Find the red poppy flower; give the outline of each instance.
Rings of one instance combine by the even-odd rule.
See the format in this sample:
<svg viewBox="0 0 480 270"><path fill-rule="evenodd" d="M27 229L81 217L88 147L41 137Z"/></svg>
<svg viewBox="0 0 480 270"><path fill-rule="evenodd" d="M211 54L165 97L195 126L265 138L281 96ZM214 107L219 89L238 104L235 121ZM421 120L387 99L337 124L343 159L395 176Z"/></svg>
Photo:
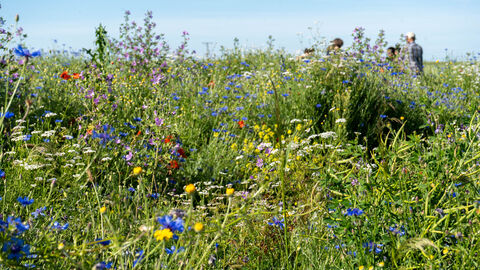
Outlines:
<svg viewBox="0 0 480 270"><path fill-rule="evenodd" d="M177 151L178 155L179 153L182 158L186 158L187 157L185 152L183 148L179 148Z"/></svg>
<svg viewBox="0 0 480 270"><path fill-rule="evenodd" d="M170 142L172 138L172 136L170 135L168 136L164 139L164 143L170 143Z"/></svg>
<svg viewBox="0 0 480 270"><path fill-rule="evenodd" d="M70 74L69 76L67 71L64 71L60 76L61 78L65 80L69 80L71 78Z"/></svg>
<svg viewBox="0 0 480 270"><path fill-rule="evenodd" d="M172 169L176 169L179 168L179 165L177 161L175 160L171 160L173 161L170 161L169 167Z"/></svg>
<svg viewBox="0 0 480 270"><path fill-rule="evenodd" d="M212 87L216 86L215 85L215 83L213 80L209 82L207 86Z"/></svg>
<svg viewBox="0 0 480 270"><path fill-rule="evenodd" d="M73 79L79 79L80 78L80 74L78 73L73 73L73 77L72 75Z"/></svg>
<svg viewBox="0 0 480 270"><path fill-rule="evenodd" d="M238 122L238 124L240 128L244 128L245 126L245 124L243 120L242 120Z"/></svg>

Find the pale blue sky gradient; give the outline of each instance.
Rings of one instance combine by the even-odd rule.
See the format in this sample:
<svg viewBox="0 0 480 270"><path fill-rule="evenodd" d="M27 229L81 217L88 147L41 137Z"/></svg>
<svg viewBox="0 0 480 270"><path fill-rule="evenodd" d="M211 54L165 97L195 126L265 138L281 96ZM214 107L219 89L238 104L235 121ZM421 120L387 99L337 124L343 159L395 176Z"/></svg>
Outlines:
<svg viewBox="0 0 480 270"><path fill-rule="evenodd" d="M152 10L157 27L157 32L165 34L168 43L173 47L179 45L182 31L187 30L191 36L190 47L201 54L205 54L205 46L202 42L214 42L216 50L222 45L228 48L232 47L234 38L239 37L241 46L263 48L269 35L274 36L277 49L283 47L291 53L302 49L312 44L312 30L329 40L340 36L348 46L352 41L351 32L357 26L365 27L368 36L374 39L380 29L385 29L387 41L392 45L398 42L401 34L411 31L416 33L418 43L424 48L424 59L429 60L444 59L446 47L449 55L459 58L470 52L478 53L480 49L480 0L439 0L435 1L411 0L384 1L374 0L302 0L294 1L278 0L274 1L250 0L186 0L182 1L144 0L119 0L113 1L99 0L67 1L41 0L0 0L2 6L0 13L9 24L13 24L16 13L20 15L20 24L28 35L27 45L37 48L49 49L53 48L61 49L63 44L76 49L93 47L95 27L101 23L105 25L109 34L116 37L125 11L130 10L135 21L141 23L146 10ZM58 44L53 43L54 39L58 40Z"/></svg>

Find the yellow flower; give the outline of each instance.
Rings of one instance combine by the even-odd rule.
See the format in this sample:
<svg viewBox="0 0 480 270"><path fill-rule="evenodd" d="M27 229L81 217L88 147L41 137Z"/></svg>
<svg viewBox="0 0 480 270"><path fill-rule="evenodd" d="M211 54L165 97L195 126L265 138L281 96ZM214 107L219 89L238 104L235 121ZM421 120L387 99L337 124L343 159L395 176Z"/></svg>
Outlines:
<svg viewBox="0 0 480 270"><path fill-rule="evenodd" d="M60 243L58 246L58 249L61 250L64 248L64 243Z"/></svg>
<svg viewBox="0 0 480 270"><path fill-rule="evenodd" d="M444 248L442 252L445 256L447 254L449 250L447 249L449 248L445 248L445 250Z"/></svg>
<svg viewBox="0 0 480 270"><path fill-rule="evenodd" d="M133 170L133 174L136 175L140 174L142 172L142 168L140 167L135 167Z"/></svg>
<svg viewBox="0 0 480 270"><path fill-rule="evenodd" d="M158 230L154 232L154 236L158 242L159 241L168 240L172 238L173 236L173 234L170 229L167 228L167 229Z"/></svg>
<svg viewBox="0 0 480 270"><path fill-rule="evenodd" d="M195 192L196 188L195 188L194 184L190 184L185 187L185 191L189 194L190 194L194 192Z"/></svg>
<svg viewBox="0 0 480 270"><path fill-rule="evenodd" d="M230 196L234 193L234 188L228 188L226 189L226 193L229 197Z"/></svg>
<svg viewBox="0 0 480 270"><path fill-rule="evenodd" d="M364 270L364 266L359 266L358 270L359 269L360 270Z"/></svg>
<svg viewBox="0 0 480 270"><path fill-rule="evenodd" d="M378 265L380 267L384 267L385 265L386 264L382 261L383 262L379 262Z"/></svg>
<svg viewBox="0 0 480 270"><path fill-rule="evenodd" d="M194 224L193 228L195 232L199 232L203 231L204 227L204 225L202 223L198 222Z"/></svg>
<svg viewBox="0 0 480 270"><path fill-rule="evenodd" d="M405 118L404 116L401 116L400 119L401 120L403 121Z"/></svg>
<svg viewBox="0 0 480 270"><path fill-rule="evenodd" d="M371 266L367 269L369 270L373 270L374 268L375 267Z"/></svg>
<svg viewBox="0 0 480 270"><path fill-rule="evenodd" d="M106 210L106 207L104 206L102 206L99 211L102 215Z"/></svg>

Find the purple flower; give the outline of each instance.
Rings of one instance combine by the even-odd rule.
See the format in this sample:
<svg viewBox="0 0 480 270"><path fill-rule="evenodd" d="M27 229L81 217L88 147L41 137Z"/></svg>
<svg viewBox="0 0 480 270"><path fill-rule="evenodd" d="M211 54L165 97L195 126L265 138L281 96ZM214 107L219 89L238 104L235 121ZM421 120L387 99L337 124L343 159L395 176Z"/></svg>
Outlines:
<svg viewBox="0 0 480 270"><path fill-rule="evenodd" d="M126 156L125 154L125 159L126 161L130 161L133 157L133 153L130 151Z"/></svg>
<svg viewBox="0 0 480 270"><path fill-rule="evenodd" d="M45 213L43 213L46 209L46 207L42 207L37 209L36 209L34 213L33 211L32 215L35 217L33 218L38 218L39 215L44 216L45 216Z"/></svg>
<svg viewBox="0 0 480 270"><path fill-rule="evenodd" d="M358 179L354 178L354 180L353 178L351 182L352 186L354 186L358 184Z"/></svg>
<svg viewBox="0 0 480 270"><path fill-rule="evenodd" d="M155 123L158 127L159 126L163 125L164 121L164 119L161 119L157 117L155 119Z"/></svg>
<svg viewBox="0 0 480 270"><path fill-rule="evenodd" d="M258 158L256 164L256 166L260 168L263 167L264 163L263 165L263 159Z"/></svg>
<svg viewBox="0 0 480 270"><path fill-rule="evenodd" d="M280 220L275 217L273 217L272 220L274 222L268 222L268 225L273 226L277 226L283 229L284 227L284 219Z"/></svg>

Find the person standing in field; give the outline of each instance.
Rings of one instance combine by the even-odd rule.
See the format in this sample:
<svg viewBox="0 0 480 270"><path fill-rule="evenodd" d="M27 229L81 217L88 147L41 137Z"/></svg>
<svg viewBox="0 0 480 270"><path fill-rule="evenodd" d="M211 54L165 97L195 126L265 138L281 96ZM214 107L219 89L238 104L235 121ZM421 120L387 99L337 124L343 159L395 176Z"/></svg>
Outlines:
<svg viewBox="0 0 480 270"><path fill-rule="evenodd" d="M335 38L335 39L331 41L331 45L327 47L327 55L328 55L332 52L336 52L340 50L340 49L343 45L344 44L343 40L339 38Z"/></svg>
<svg viewBox="0 0 480 270"><path fill-rule="evenodd" d="M407 48L406 46L408 57L408 67L416 74L421 74L423 71L423 52L422 47L415 42L416 38L415 34L413 32L409 32L406 34L407 44Z"/></svg>
<svg viewBox="0 0 480 270"><path fill-rule="evenodd" d="M398 52L397 52L395 47L389 47L387 50L387 59L391 61L394 61L395 60L397 55L398 55Z"/></svg>
<svg viewBox="0 0 480 270"><path fill-rule="evenodd" d="M297 55L297 60L301 60L310 58L314 55L315 49L313 48L305 48L304 53L302 55L298 56Z"/></svg>

